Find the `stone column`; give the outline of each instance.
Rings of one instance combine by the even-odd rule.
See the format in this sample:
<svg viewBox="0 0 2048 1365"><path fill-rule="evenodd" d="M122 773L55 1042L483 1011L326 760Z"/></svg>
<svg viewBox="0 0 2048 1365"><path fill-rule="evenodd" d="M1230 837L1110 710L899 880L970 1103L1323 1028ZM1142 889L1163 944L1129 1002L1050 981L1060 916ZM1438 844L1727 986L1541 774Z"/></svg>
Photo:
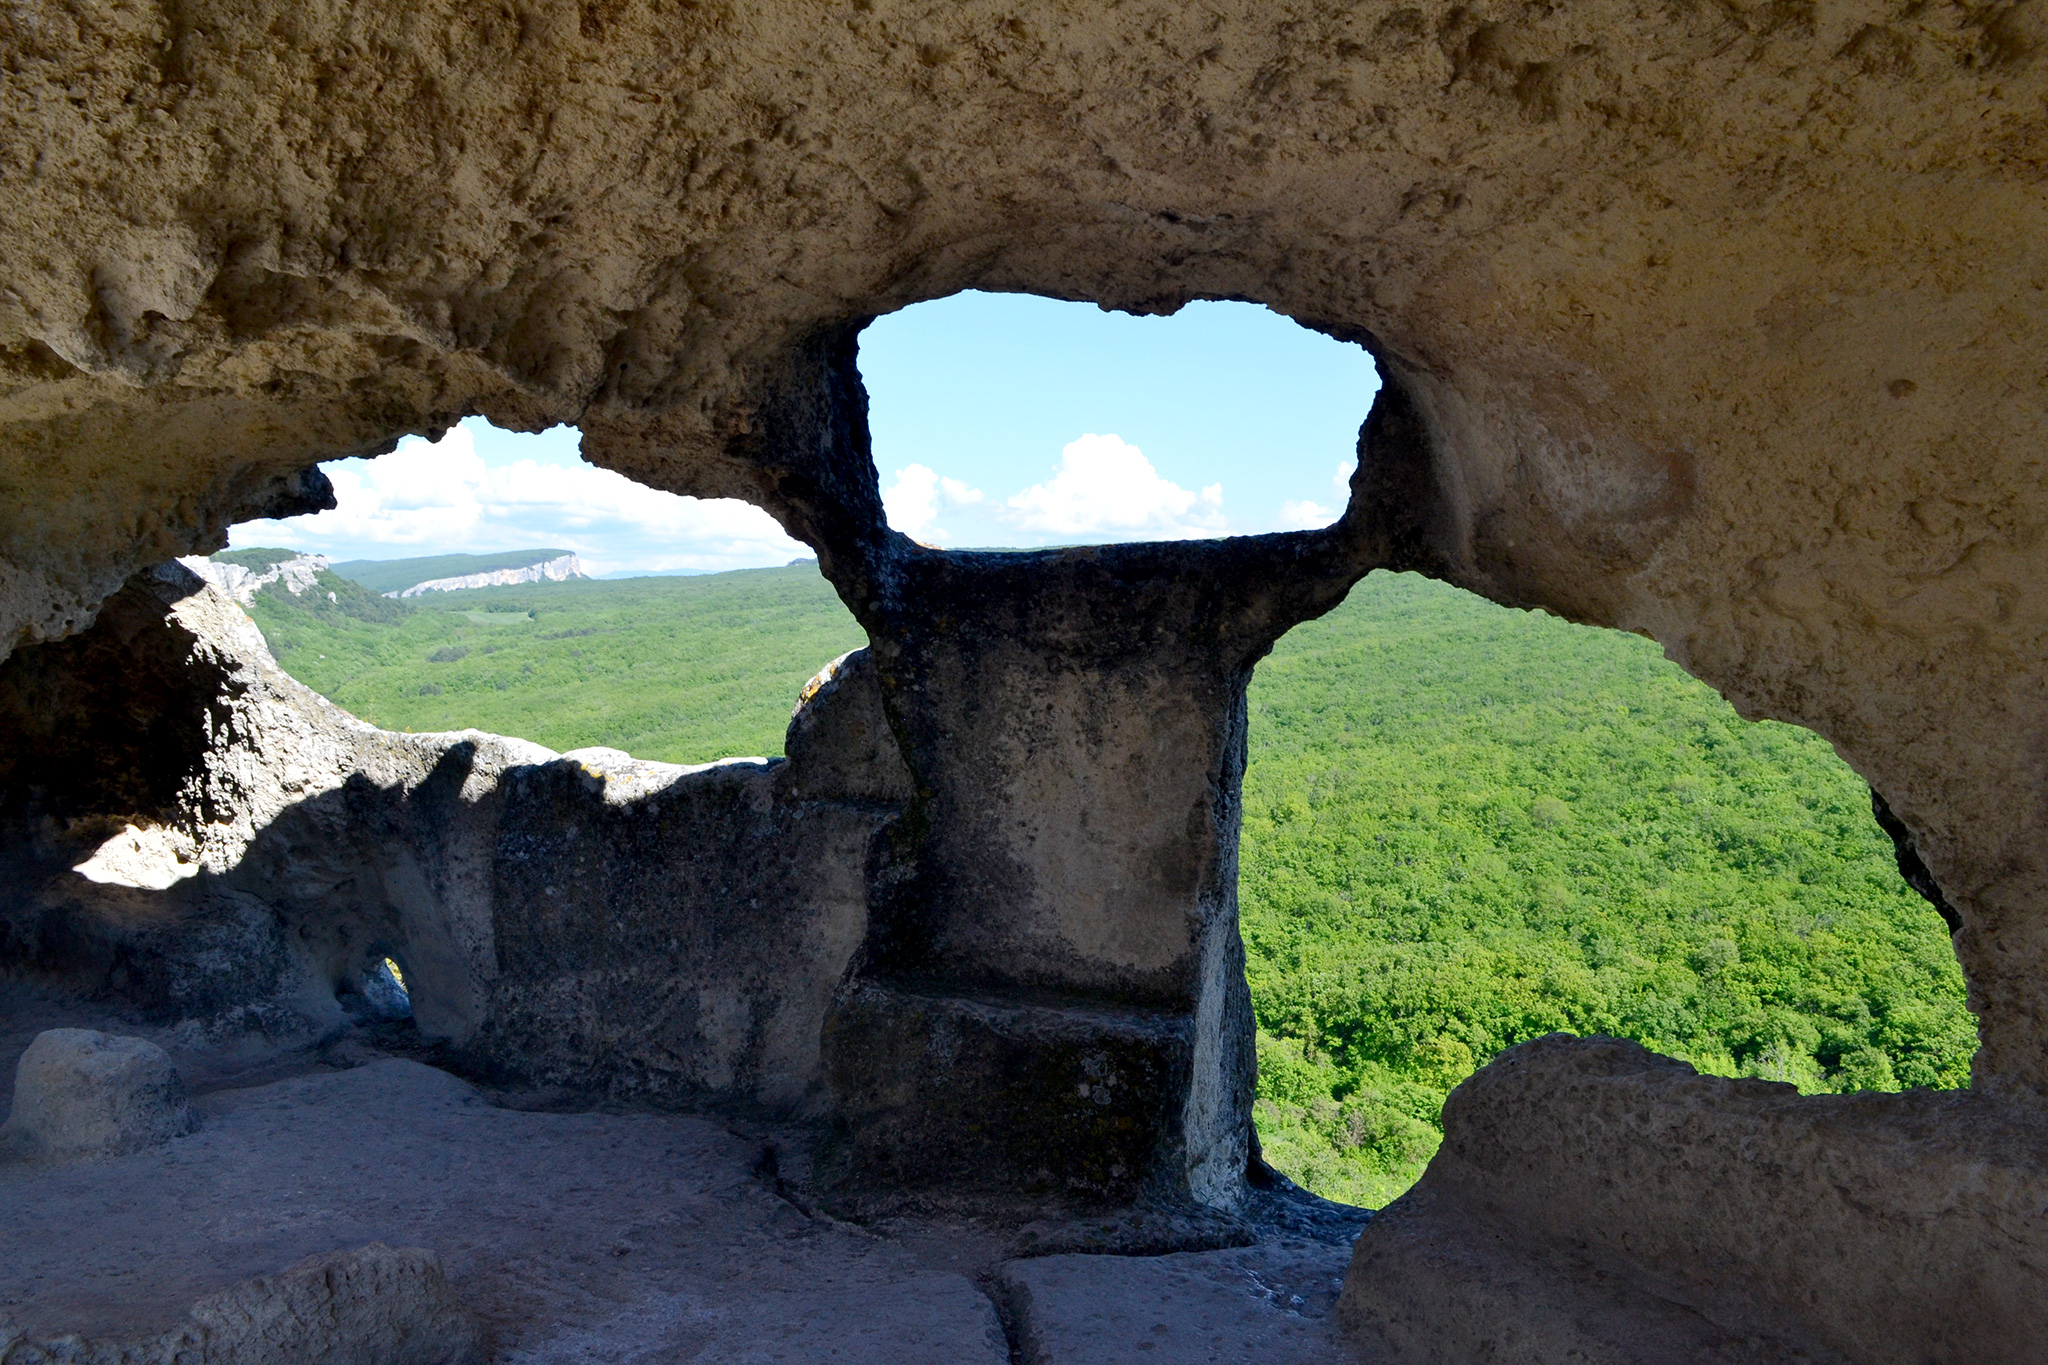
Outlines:
<svg viewBox="0 0 2048 1365"><path fill-rule="evenodd" d="M895 1183L992 1185L1119 1202L1142 1196L1233 1203L1246 1165L1254 1066L1252 1024L1236 915L1236 850L1245 744L1245 690L1252 667L1285 629L1336 604L1372 562L1361 539L1345 529L1204 542L1107 546L1028 553L951 553L910 547L892 559L875 657L918 795L876 880L867 948L827 1027L832 1080L862 1163Z"/></svg>
<svg viewBox="0 0 2048 1365"><path fill-rule="evenodd" d="M1350 504L1337 524L1320 530L1228 539L1015 552L950 552L919 545L885 525L851 323L793 347L765 374L746 425L688 491L749 496L819 552L821 568L869 634L886 713L913 781L914 797L870 858L868 932L824 1025L826 1074L848 1136L840 1168L848 1184L995 1201L1235 1203L1250 1147L1253 1033L1236 913L1238 810L1245 755L1245 688L1254 665L1286 630L1333 607L1373 567L1427 567L1444 518L1425 429L1397 377L1386 382L1362 430Z"/></svg>

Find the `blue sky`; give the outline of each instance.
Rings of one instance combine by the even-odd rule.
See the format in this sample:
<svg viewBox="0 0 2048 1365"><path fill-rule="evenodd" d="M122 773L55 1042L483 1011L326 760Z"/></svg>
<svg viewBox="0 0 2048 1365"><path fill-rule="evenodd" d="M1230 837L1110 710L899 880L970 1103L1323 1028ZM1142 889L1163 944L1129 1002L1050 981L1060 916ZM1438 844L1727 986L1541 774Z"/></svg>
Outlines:
<svg viewBox="0 0 2048 1365"><path fill-rule="evenodd" d="M1194 303L1171 318L1141 318L1028 296L966 293L883 317L863 334L859 359L870 397L875 456L892 525L932 544L1013 546L1250 533L1328 523L1341 509L1357 433L1378 383L1362 349L1327 339L1252 304ZM809 551L787 539L764 513L740 503L686 499L648 489L581 461L571 427L529 437L472 418L437 444L409 438L389 457L328 463L341 507L316 516L236 526L235 546L284 545L350 559L561 546L578 551L592 571L722 569L782 563Z"/></svg>

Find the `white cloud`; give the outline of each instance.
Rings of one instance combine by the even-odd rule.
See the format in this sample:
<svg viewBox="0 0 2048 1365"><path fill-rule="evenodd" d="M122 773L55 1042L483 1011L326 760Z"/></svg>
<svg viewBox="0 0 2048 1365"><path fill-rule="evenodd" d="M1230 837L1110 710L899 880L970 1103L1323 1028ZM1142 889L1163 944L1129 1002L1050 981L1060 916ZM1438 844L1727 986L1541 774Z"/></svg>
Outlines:
<svg viewBox="0 0 2048 1365"><path fill-rule="evenodd" d="M1324 528L1335 522L1339 515L1338 511L1323 506L1311 500L1287 500L1282 503L1279 514L1277 530L1303 530Z"/></svg>
<svg viewBox="0 0 2048 1365"><path fill-rule="evenodd" d="M1356 467L1356 458L1339 462L1330 481L1336 495L1334 507L1327 507L1311 499L1288 499L1281 504L1275 529L1284 530L1317 529L1328 526L1336 521L1349 501L1351 476Z"/></svg>
<svg viewBox="0 0 2048 1365"><path fill-rule="evenodd" d="M935 524L944 507L959 508L985 502L985 494L959 480L939 475L923 464L912 464L896 471L892 482L882 495L889 526L914 538L940 545L951 538L950 532Z"/></svg>
<svg viewBox="0 0 2048 1365"><path fill-rule="evenodd" d="M1022 529L1060 538L1143 535L1167 540L1221 535L1225 529L1220 482L1193 493L1161 477L1140 449L1115 436L1089 433L1064 446L1058 470L1050 481L1032 486L1006 500L1004 516Z"/></svg>
<svg viewBox="0 0 2048 1365"><path fill-rule="evenodd" d="M325 467L337 495L337 509L305 517L247 523L233 529L236 545L280 544L342 558L399 558L425 554L479 552L558 545L576 551L593 574L624 567L718 569L782 563L810 552L788 537L768 514L742 501L687 498L652 489L597 466L520 459L490 467L477 451L473 433L458 425L437 442L408 438L391 454L372 460L344 460Z"/></svg>

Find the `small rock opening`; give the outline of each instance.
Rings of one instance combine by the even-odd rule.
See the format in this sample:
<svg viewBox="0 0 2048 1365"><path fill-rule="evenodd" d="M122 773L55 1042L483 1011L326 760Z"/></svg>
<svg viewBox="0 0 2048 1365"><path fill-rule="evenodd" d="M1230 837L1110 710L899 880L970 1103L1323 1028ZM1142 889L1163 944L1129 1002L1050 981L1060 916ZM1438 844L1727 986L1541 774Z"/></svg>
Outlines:
<svg viewBox="0 0 2048 1365"><path fill-rule="evenodd" d="M377 956L367 966L343 982L337 993L337 1001L356 1023L364 1026L410 1020L414 1014L404 969L393 956Z"/></svg>

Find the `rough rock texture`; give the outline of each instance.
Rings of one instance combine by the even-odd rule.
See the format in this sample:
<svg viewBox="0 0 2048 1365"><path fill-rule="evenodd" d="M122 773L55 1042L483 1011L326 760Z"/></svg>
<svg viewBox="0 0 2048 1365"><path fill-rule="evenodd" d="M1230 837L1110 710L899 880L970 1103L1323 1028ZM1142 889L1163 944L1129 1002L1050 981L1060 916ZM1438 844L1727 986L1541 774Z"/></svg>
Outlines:
<svg viewBox="0 0 2048 1365"><path fill-rule="evenodd" d="M208 1019L283 999L304 1019L383 942L403 945L421 1027L502 1060L670 1093L803 1094L862 1116L856 1151L921 1100L889 1101L888 1056L946 1087L942 1028L913 1050L917 1019L1050 1012L994 1041L1067 1036L1088 1012L1177 1015L1189 1062L1162 1072L1146 1190L1228 1204L1240 1193L1248 1037L1229 896L1242 677L1266 642L1376 565L1423 567L1495 598L1648 634L1746 710L1818 729L1870 780L1945 904L1982 1028L1973 1106L2048 1096L2048 402L2048 213L2043 0L1964 5L1401 3L1070 8L543 0L510 10L392 0L341 7L39 1L0 15L0 640L61 640L106 608L107 630L22 652L0 789L20 803L5 960ZM665 489L753 499L804 542L870 633L881 707L910 773L902 806L832 800L800 837L782 769L664 773L605 754L575 764L489 737L384 737L323 718L120 586L145 565L218 545L227 523L321 504L317 459L378 450L476 411L515 428L577 421L594 460ZM880 312L968 287L1023 290L1158 311L1195 297L1249 298L1374 351L1385 373L1345 520L1326 534L1000 559L923 550L885 528L856 362L858 328ZM1810 1166L1837 1140L1967 1153L1977 1108L1922 1122L1908 1099L1812 1142L1783 1125L1708 1198L1773 1213L1771 1143ZM1947 1272L1881 1235L1851 1304L1889 1284L1910 1303ZM1620 1195L1688 1185L1684 1147L1622 1152ZM1804 1248L1788 1279L1822 1293L1829 1253L1793 1235L1748 1249ZM753 976L692 954L766 943L788 955ZM137 642L172 663L129 689L104 667ZM1876 1222L1917 1198L1910 1172L1867 1188ZM1554 1214L1513 1204L1480 1220L1510 1240ZM1679 1135L1714 1170L1726 1135L1706 1122ZM73 767L44 713L88 718ZM1975 1246L1969 1203L1929 1236ZM1138 798L1106 828L1095 791ZM374 849L343 866L285 849ZM498 853L507 829L535 842L526 862ZM1036 1177L1010 1161L987 1175L1009 1189ZM1597 1103L1553 1105L1567 1129Z"/></svg>
<svg viewBox="0 0 2048 1365"><path fill-rule="evenodd" d="M858 654L812 695L793 727L789 762L738 761L685 768L595 749L567 755L484 734L395 735L358 723L276 669L250 621L175 563L138 577L84 636L24 653L0 667L0 716L20 740L0 753L0 818L6 819L8 880L0 895L0 950L12 975L128 1006L228 1047L251 1035L286 1044L315 1040L378 1008L362 990L387 955L401 964L420 1034L453 1047L474 1067L541 1086L748 1100L782 1109L819 1108L825 1091L819 1051L823 1014L866 928L868 843L909 792L886 735L872 670Z"/></svg>
<svg viewBox="0 0 2048 1365"><path fill-rule="evenodd" d="M1745 709L1818 728L1887 796L1963 920L1958 941L1984 1021L1983 1082L2048 1087L2048 734L2044 682L2042 325L2048 316L2048 205L2039 192L2046 29L2038 1L1922 8L1865 0L1823 6L1456 3L1023 11L992 4L668 8L651 0L547 1L511 13L408 1L303 12L255 4L68 6L52 0L7 9L0 261L0 593L12 641L69 634L138 567L216 544L230 521L324 498L309 465L481 412L514 427L579 421L594 459L666 488L754 497L823 550L819 508L875 498L823 469L806 424L828 363L866 316L975 285L1162 310L1192 296L1246 297L1373 348L1430 436L1409 529L1446 573L1495 597L1651 634Z"/></svg>
<svg viewBox="0 0 2048 1365"><path fill-rule="evenodd" d="M885 1189L995 1186L998 1190L1110 1203L1183 1195L1187 1125L1184 1108L1194 1072L1195 1031L1188 1019L1172 1013L987 999L901 990L863 979L840 991L826 1026L825 1051L836 1111L853 1129L846 1174Z"/></svg>
<svg viewBox="0 0 2048 1365"><path fill-rule="evenodd" d="M1297 1241L1224 1251L1143 1257L1061 1255L1007 1263L998 1274L999 1290L1016 1331L1020 1365L1192 1365L1239 1361L1270 1365L1346 1365L1355 1358L1331 1318L1350 1249Z"/></svg>
<svg viewBox="0 0 2048 1365"><path fill-rule="evenodd" d="M252 568L229 562L219 562L204 556L191 556L178 561L245 609L250 605L259 591L272 583L280 583L294 598L314 588L320 572L329 568L329 559L319 555L299 555L259 568Z"/></svg>
<svg viewBox="0 0 2048 1365"><path fill-rule="evenodd" d="M375 1243L357 1250L312 1256L277 1274L258 1277L194 1304L187 1323L141 1341L31 1340L0 1323L0 1365L282 1365L286 1362L318 1362L322 1365L469 1365L485 1356L473 1317L447 1282L435 1254L419 1248L395 1249Z"/></svg>
<svg viewBox="0 0 2048 1365"><path fill-rule="evenodd" d="M86 633L0 665L0 711L26 740L0 767L0 804L18 834L5 851L21 869L0 908L15 969L230 1034L311 1037L382 1010L372 977L387 955L403 968L418 1029L481 1071L543 1086L763 1104L849 1123L848 1180L1102 1202L1237 1203L1249 1155L1251 1026L1235 912L1236 789L1243 761L1243 691L1252 663L1287 625L1336 601L1375 551L1355 517L1327 531L1200 545L1024 555L865 557L870 615L891 644L835 662L810 688L791 725L788 762L735 761L691 770L597 749L565 756L487 735L391 736L348 718L278 671L246 617L175 563L141 574Z"/></svg>
<svg viewBox="0 0 2048 1365"><path fill-rule="evenodd" d="M55 1162L125 1154L156 1145L189 1132L198 1121L186 1102L185 1088L167 1053L145 1039L112 1036L87 1029L54 1029L39 1034L17 1062L10 1113L0 1128L0 1158Z"/></svg>
<svg viewBox="0 0 2048 1365"><path fill-rule="evenodd" d="M764 1146L700 1119L669 1114L530 1113L499 1107L464 1082L413 1061L387 1061L201 1096L206 1123L197 1133L147 1152L52 1172L0 1167L0 1341L50 1342L72 1333L90 1342L152 1343L196 1337L260 1346L197 1356L234 1365L439 1365L473 1340L506 1365L588 1365L592 1362L837 1362L866 1365L1002 1365L1009 1357L992 1303L955 1265L801 1211L760 1179ZM46 1365L17 1346L5 1365ZM421 1250L350 1253L370 1242ZM351 1354L381 1341L390 1352Z"/></svg>
<svg viewBox="0 0 2048 1365"><path fill-rule="evenodd" d="M865 1156L899 1183L960 1178L1125 1200L1139 1191L1227 1206L1240 1199L1249 1150L1253 1034L1236 915L1238 792L1244 761L1244 696L1252 665L1289 626L1334 605L1382 551L1356 516L1324 531L1185 545L1118 546L1024 554L925 552L899 537L878 550L849 535L839 581L877 643L873 655L917 795L892 838L864 951L827 1033L836 1098Z"/></svg>
<svg viewBox="0 0 2048 1365"><path fill-rule="evenodd" d="M1705 1077L1629 1042L1552 1036L1514 1047L1453 1092L1444 1110L1445 1143L1417 1188L1376 1217L1359 1239L1340 1311L1347 1326L1404 1360L1649 1361L1798 1359L1885 1362L2037 1360L2048 1333L2048 1119L1965 1091L1801 1097L1790 1085Z"/></svg>

